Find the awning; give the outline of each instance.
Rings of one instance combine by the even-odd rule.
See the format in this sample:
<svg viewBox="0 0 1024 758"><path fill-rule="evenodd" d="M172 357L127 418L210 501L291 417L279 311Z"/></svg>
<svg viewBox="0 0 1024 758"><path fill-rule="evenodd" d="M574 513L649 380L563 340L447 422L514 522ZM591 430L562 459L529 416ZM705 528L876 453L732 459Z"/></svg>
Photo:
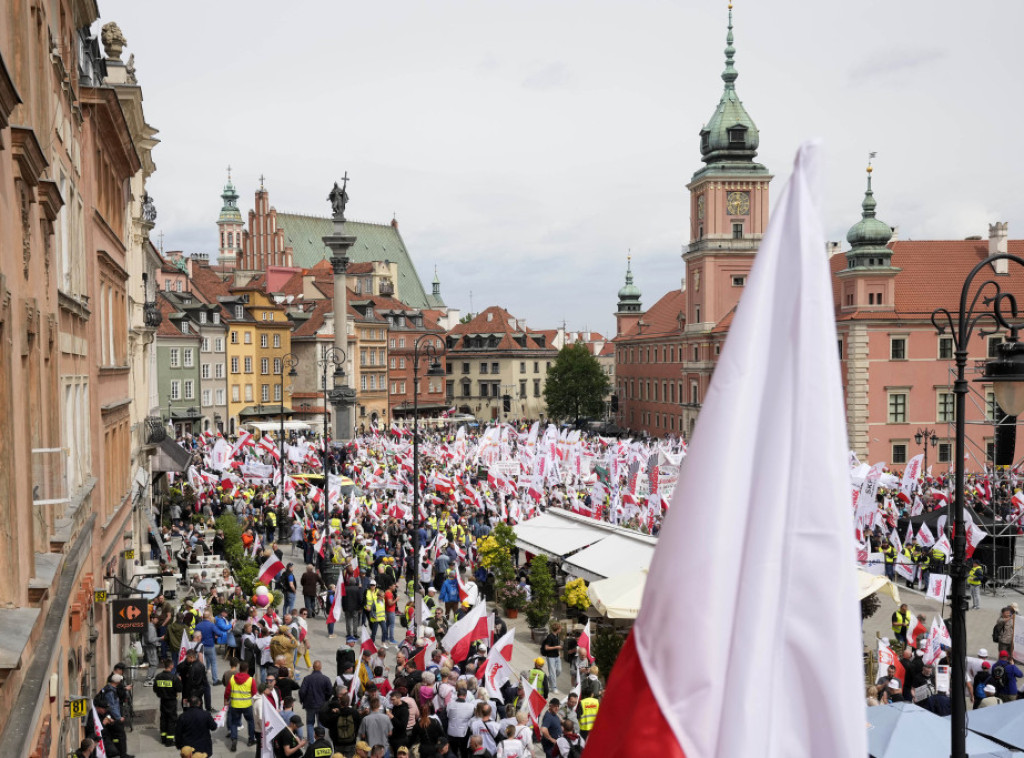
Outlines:
<svg viewBox="0 0 1024 758"><path fill-rule="evenodd" d="M247 422L243 422L243 425L264 433L270 432L276 435L280 432L281 426L281 422L260 422L251 421ZM289 420L284 422L283 427L286 433L292 431L301 431L311 429L310 423L302 421L293 421Z"/></svg>
<svg viewBox="0 0 1024 758"><path fill-rule="evenodd" d="M608 536L608 532L549 512L520 523L514 527L517 546L531 553L563 558Z"/></svg>
<svg viewBox="0 0 1024 758"><path fill-rule="evenodd" d="M648 573L647 568L638 571L593 582L588 586L588 595L593 606L604 616L610 619L635 619L639 612Z"/></svg>
<svg viewBox="0 0 1024 758"><path fill-rule="evenodd" d="M151 460L153 472L184 472L191 460L191 454L172 439L166 438L156 445L156 451Z"/></svg>
<svg viewBox="0 0 1024 758"><path fill-rule="evenodd" d="M251 417L280 416L282 413L290 416L293 412L292 409L279 404L265 404L263 405L247 406L239 412L239 418Z"/></svg>
<svg viewBox="0 0 1024 758"><path fill-rule="evenodd" d="M616 534L609 534L602 539L566 559L562 566L566 573L590 582L649 568L657 540L638 535L634 538Z"/></svg>
<svg viewBox="0 0 1024 758"><path fill-rule="evenodd" d="M889 580L884 576L878 576L862 570L858 568L859 592L859 599L863 599L877 592L887 594L898 606L900 603L900 598L899 591L895 584Z"/></svg>

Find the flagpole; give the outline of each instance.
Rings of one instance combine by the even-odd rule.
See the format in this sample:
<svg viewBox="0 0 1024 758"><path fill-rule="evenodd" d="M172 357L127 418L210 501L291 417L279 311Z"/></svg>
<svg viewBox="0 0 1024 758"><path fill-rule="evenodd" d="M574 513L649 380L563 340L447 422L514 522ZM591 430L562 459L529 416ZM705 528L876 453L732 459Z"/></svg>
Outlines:
<svg viewBox="0 0 1024 758"><path fill-rule="evenodd" d="M325 344L321 359L316 363L322 370L322 386L324 397L324 402L322 450L324 486L324 491L329 492L328 481L328 446L327 442L329 421L328 416L328 399L327 376L329 366L334 366L333 375L334 379L333 384L337 386L339 379L343 380L345 376L344 365L347 358L346 352L338 346Z"/></svg>
<svg viewBox="0 0 1024 758"><path fill-rule="evenodd" d="M280 487L280 505L283 506L285 493L285 466L284 443L284 378L285 374L284 367L288 367L288 375L291 379L297 376L296 366L300 363L295 355L289 352L282 357L282 366L280 384L281 388L280 407L280 429L278 445L281 478Z"/></svg>
<svg viewBox="0 0 1024 758"><path fill-rule="evenodd" d="M983 336L1005 329L1009 332L1005 342L998 346L999 355L986 363L984 376L975 380L991 383L999 407L997 415L1019 415L1024 409L1024 400L1019 391L1024 379L1024 347L1018 341L1018 308L1013 296L1002 291L997 280L987 279L970 296L974 279L982 271L1005 271L1004 260L1024 267L1024 259L1011 254L995 254L975 265L966 278L962 288L958 312L955 317L945 308L935 309L931 320L940 335L950 332L953 340L956 375L953 390L955 397L955 443L954 496L952 511L954 537L952 547L953 557L949 570L952 581L950 605L951 609L951 752L952 758L966 758L967 713L964 694L966 690L966 586L965 481L964 462L966 451L966 398L968 391L966 372L970 340L980 321L986 321L979 333ZM987 287L991 289L987 296L982 296ZM979 304L986 310L974 311Z"/></svg>

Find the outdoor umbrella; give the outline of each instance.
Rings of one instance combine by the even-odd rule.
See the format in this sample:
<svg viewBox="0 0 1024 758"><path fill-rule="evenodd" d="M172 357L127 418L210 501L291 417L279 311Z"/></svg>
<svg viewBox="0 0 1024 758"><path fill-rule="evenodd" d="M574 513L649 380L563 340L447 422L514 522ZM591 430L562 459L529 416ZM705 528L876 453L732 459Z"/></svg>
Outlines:
<svg viewBox="0 0 1024 758"><path fill-rule="evenodd" d="M874 758L933 758L951 755L951 741L949 721L911 703L901 702L892 704L866 708L869 757ZM968 733L966 747L971 758L1012 758L1012 752L993 741L974 733Z"/></svg>
<svg viewBox="0 0 1024 758"><path fill-rule="evenodd" d="M1024 750L1024 701L1017 700L995 706L971 711L968 714L968 728L972 731L990 738L1008 746Z"/></svg>
<svg viewBox="0 0 1024 758"><path fill-rule="evenodd" d="M592 582L588 588L588 595L595 608L603 615L611 619L635 619L639 611L648 572L647 568Z"/></svg>

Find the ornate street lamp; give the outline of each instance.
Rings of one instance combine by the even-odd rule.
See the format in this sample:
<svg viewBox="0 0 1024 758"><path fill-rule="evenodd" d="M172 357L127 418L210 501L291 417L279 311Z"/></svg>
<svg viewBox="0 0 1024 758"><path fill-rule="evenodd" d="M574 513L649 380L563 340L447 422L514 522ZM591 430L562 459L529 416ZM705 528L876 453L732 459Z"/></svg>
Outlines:
<svg viewBox="0 0 1024 758"><path fill-rule="evenodd" d="M326 496L328 489L328 445L329 421L327 409L328 403L328 394L327 382L328 368L333 367L333 385L336 389L340 385L344 385L346 374L344 370L344 366L347 356L344 350L334 345L324 347L321 358L317 363L322 372L322 388L324 396L323 445L323 462L324 492Z"/></svg>
<svg viewBox="0 0 1024 758"><path fill-rule="evenodd" d="M1006 260L1024 268L1024 258L1008 254L991 255L975 265L966 278L962 288L958 312L955 317L945 308L936 309L931 319L939 334L950 333L953 339L956 374L953 390L955 397L954 499L952 516L953 540L953 556L949 571L952 580L951 597L952 622L951 675L951 758L966 758L966 712L965 697L967 600L965 596L967 569L965 558L966 545L964 485L965 417L968 383L965 376L970 340L977 327L980 337L1006 330L1007 341L998 346L998 356L985 364L985 375L975 381L991 383L1001 411L1011 417L1024 412L1024 347L1018 341L1020 315L1016 299L1012 293L1003 292L997 279L987 279L971 292L975 277L982 271L994 270L996 261Z"/></svg>
<svg viewBox="0 0 1024 758"><path fill-rule="evenodd" d="M284 380L285 374L284 367L288 368L288 378L295 378L297 375L296 367L300 361L291 353L287 353L281 359L282 363L282 367L280 383L281 390L280 397L280 434L278 443L279 447L280 473L280 503L283 507L285 494L285 460L284 441L285 437L284 422L284 407L283 403L284 395Z"/></svg>
<svg viewBox="0 0 1024 758"><path fill-rule="evenodd" d="M437 356L445 354L444 341L435 334L425 334L417 338L413 347L413 453L414 462L413 479L413 569L414 577L412 593L412 601L414 617L414 630L421 624L422 610L417 600L419 593L419 580L420 544L419 535L421 523L420 510L419 458L418 453L419 442L418 431L418 381L420 356L427 356L428 362L427 377L442 377L446 375L445 370Z"/></svg>
<svg viewBox="0 0 1024 758"><path fill-rule="evenodd" d="M922 446L924 457L922 471L927 472L928 462L928 447L929 443L933 448L937 446L938 438L934 430L923 429L919 429L914 436L915 441L917 445Z"/></svg>

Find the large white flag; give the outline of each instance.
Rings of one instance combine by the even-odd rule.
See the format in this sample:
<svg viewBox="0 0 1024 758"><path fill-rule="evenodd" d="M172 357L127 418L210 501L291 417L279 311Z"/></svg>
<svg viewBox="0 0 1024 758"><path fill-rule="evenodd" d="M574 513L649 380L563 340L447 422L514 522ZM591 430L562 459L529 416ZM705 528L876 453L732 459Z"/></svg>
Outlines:
<svg viewBox="0 0 1024 758"><path fill-rule="evenodd" d="M617 660L587 750L587 758L610 758L636 754L637 745L655 745L663 758L821 758L863 758L867 751L864 723L861 625L855 571L846 425L836 341L832 288L817 204L816 147L805 144L797 155L794 171L768 226L711 382L652 561L638 619ZM699 614L664 598L678 596L680 577L705 576L708 581ZM820 656L819 638L806 630L828 628L830 656ZM758 682L756 687L736 688L737 680Z"/></svg>
<svg viewBox="0 0 1024 758"><path fill-rule="evenodd" d="M471 643L477 640L489 640L488 625L486 614L486 602L481 602L471 609L464 617L453 624L443 638L441 643L445 650L449 652L452 658L457 664L468 658Z"/></svg>
<svg viewBox="0 0 1024 758"><path fill-rule="evenodd" d="M262 707L263 729L263 753L267 755L273 755L273 749L272 740L282 731L287 728L287 725L277 710L266 697L264 699Z"/></svg>
<svg viewBox="0 0 1024 758"><path fill-rule="evenodd" d="M484 679L488 690L492 695L496 695L500 692L500 688L510 679L516 675L511 663L512 653L514 645L514 628L509 630L493 645L486 658Z"/></svg>

